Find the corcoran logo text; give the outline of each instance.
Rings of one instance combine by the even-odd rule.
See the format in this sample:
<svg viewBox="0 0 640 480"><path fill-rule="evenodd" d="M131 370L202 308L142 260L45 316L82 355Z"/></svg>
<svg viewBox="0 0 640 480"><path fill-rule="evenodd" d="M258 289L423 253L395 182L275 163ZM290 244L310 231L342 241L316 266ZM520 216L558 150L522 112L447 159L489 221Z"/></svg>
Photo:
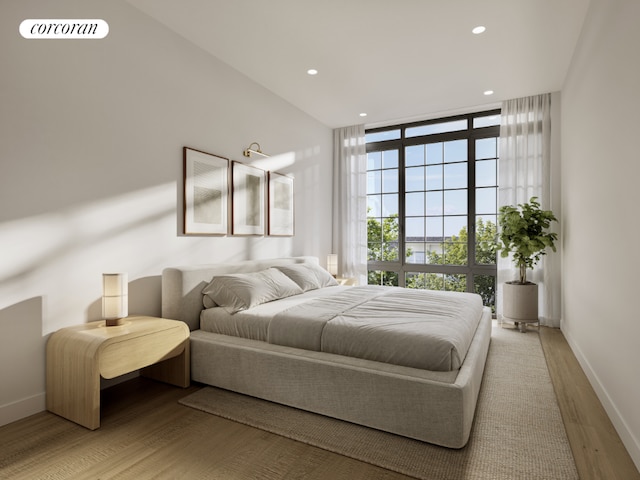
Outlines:
<svg viewBox="0 0 640 480"><path fill-rule="evenodd" d="M109 29L107 22L101 19L27 19L21 22L19 29L20 33L24 38L31 39L101 39L107 36Z"/></svg>

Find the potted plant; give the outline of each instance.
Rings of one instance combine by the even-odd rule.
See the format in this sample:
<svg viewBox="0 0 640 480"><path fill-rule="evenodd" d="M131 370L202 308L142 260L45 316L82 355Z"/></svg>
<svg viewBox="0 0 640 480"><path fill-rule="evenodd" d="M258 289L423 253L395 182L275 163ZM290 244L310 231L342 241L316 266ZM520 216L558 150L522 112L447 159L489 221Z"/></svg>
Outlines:
<svg viewBox="0 0 640 480"><path fill-rule="evenodd" d="M512 321L520 327L520 331L526 332L527 322L538 322L538 285L527 281L526 276L527 269L533 268L546 253L547 246L556 252L555 242L558 234L549 231L551 222L558 221L551 211L541 209L537 197L532 197L528 203L519 204L515 206L508 205L500 207L498 220L499 228L497 248L501 250L501 257L507 257L512 254L513 261L519 272L518 280L506 282L503 288L503 316L505 320Z"/></svg>

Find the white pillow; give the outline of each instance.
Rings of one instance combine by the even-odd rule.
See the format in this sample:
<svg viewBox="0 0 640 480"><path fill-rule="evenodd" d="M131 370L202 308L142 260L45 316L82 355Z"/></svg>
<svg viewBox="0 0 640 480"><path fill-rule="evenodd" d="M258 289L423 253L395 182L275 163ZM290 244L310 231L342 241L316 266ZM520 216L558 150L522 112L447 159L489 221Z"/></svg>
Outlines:
<svg viewBox="0 0 640 480"><path fill-rule="evenodd" d="M201 292L210 299L213 303L222 307L232 314L264 303L302 293L302 289L294 282L284 274L275 268L271 268L259 272L216 276Z"/></svg>
<svg viewBox="0 0 640 480"><path fill-rule="evenodd" d="M318 265L308 263L310 264L295 264L275 267L285 274L299 286L304 291L312 290L329 286L339 285L330 273Z"/></svg>

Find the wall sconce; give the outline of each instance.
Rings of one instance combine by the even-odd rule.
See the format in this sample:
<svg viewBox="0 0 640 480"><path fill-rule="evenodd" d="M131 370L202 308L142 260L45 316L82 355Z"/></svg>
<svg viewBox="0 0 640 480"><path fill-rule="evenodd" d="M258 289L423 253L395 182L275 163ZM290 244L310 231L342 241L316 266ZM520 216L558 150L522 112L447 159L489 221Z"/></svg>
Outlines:
<svg viewBox="0 0 640 480"><path fill-rule="evenodd" d="M128 278L127 273L114 273L112 274L103 274L102 316L106 321L106 326L117 326L123 324L122 319L128 316Z"/></svg>
<svg viewBox="0 0 640 480"><path fill-rule="evenodd" d="M328 254L327 259L327 269L330 274L334 277L336 277L338 273L338 255L336 254Z"/></svg>
<svg viewBox="0 0 640 480"><path fill-rule="evenodd" d="M270 157L270 155L263 153L260 146L257 142L254 142L250 144L248 148L243 151L243 155L246 157L251 157L252 152L253 153L265 157ZM254 145L258 147L256 148L252 148Z"/></svg>

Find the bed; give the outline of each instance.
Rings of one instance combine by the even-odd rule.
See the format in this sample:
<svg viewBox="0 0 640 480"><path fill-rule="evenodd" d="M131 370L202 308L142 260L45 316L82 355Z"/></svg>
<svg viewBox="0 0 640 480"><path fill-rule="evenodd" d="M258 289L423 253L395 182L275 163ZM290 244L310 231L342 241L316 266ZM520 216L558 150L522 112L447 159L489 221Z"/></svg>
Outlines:
<svg viewBox="0 0 640 480"><path fill-rule="evenodd" d="M194 381L306 410L377 429L450 448L461 448L468 442L491 336L491 313L474 294L417 291L392 287L344 287L337 285L319 265L316 257L292 257L221 264L165 268L162 275L162 317L186 321L191 331L191 374Z"/></svg>

